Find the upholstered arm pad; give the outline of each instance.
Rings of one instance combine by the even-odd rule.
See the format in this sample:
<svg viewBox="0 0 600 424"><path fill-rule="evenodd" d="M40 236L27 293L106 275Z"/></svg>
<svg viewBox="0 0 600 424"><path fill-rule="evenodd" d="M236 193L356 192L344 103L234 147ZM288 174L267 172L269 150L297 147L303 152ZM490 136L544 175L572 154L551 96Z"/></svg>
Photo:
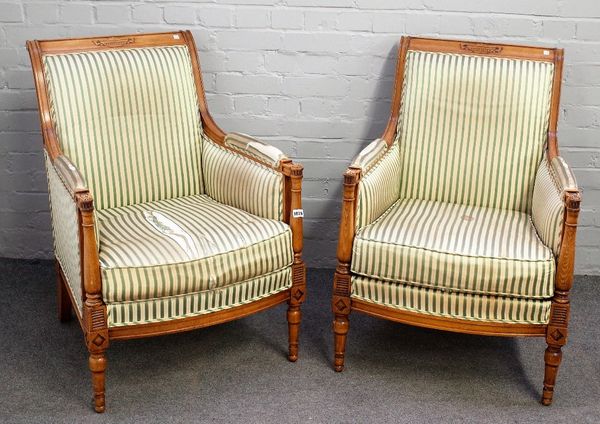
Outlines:
<svg viewBox="0 0 600 424"><path fill-rule="evenodd" d="M69 192L73 196L77 193L87 191L89 191L81 174L74 164L64 155L58 155L52 163L55 170Z"/></svg>
<svg viewBox="0 0 600 424"><path fill-rule="evenodd" d="M230 133L225 136L225 145L235 150L250 156L274 168L278 167L282 159L286 159L285 154L277 148L262 141L242 133Z"/></svg>
<svg viewBox="0 0 600 424"><path fill-rule="evenodd" d="M361 169L361 177L358 184L356 218L356 231L374 221L394 203L399 198L400 182L400 160L398 144L394 143L391 147L383 146L385 141L378 139L367 146L356 158L353 162L352 167Z"/></svg>
<svg viewBox="0 0 600 424"><path fill-rule="evenodd" d="M532 208L532 220L542 241L552 249L555 255L559 254L564 218L564 193L567 191L576 191L578 190L575 178L571 170L562 157L556 157L549 162L545 156L539 166L536 176L533 195Z"/></svg>
<svg viewBox="0 0 600 424"><path fill-rule="evenodd" d="M81 256L79 232L79 213L75 193L84 186L83 181L76 178L78 174L76 168L70 169L68 160L63 156L59 156L52 162L45 152L49 192L52 228L54 239L54 249L56 258L60 264L68 284L73 294L77 307L81 310L82 306L81 279Z"/></svg>
<svg viewBox="0 0 600 424"><path fill-rule="evenodd" d="M257 216L270 219L283 220L284 176L281 172L274 168L284 156L274 160L279 156L273 149L265 148L263 143L259 146L253 139L245 143L237 136L228 138L226 142L227 147L222 146L207 138L203 138L202 169L206 194L220 202L244 210ZM253 157L260 155L265 158L257 161L236 152L243 151ZM272 166L268 166L269 161Z"/></svg>

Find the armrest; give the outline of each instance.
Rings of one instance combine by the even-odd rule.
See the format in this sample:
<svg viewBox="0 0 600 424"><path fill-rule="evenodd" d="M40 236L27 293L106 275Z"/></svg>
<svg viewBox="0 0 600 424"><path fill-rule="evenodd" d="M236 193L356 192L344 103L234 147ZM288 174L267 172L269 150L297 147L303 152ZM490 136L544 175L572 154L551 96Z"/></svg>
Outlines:
<svg viewBox="0 0 600 424"><path fill-rule="evenodd" d="M278 168L282 160L287 158L285 154L277 148L262 141L242 133L230 133L225 136L224 141L225 145L235 150L258 160L276 169Z"/></svg>
<svg viewBox="0 0 600 424"><path fill-rule="evenodd" d="M398 200L400 191L400 159L398 143L394 143L389 148L383 139L377 139L371 143L355 158L350 169L359 170L360 174L357 189L355 231L373 222L394 203Z"/></svg>
<svg viewBox="0 0 600 424"><path fill-rule="evenodd" d="M285 176L282 171L281 163L286 162L285 157L279 150L258 141L250 137L236 134L228 134L222 145L205 136L203 140L202 155L202 169L206 194L218 201L261 217L284 221L284 188Z"/></svg>
<svg viewBox="0 0 600 424"><path fill-rule="evenodd" d="M101 286L98 253L98 239L97 226L95 221L92 197L81 174L76 167L66 156L59 154L52 160L49 154L44 150L48 179L51 215L55 255L60 265L76 304L78 316L81 320L84 313L84 300L94 295L96 299L101 299Z"/></svg>
<svg viewBox="0 0 600 424"><path fill-rule="evenodd" d="M87 187L84 179L79 171L73 163L65 156L61 154L54 158L52 164L55 170L67 189L71 194L73 198L76 193L80 193L89 191Z"/></svg>
<svg viewBox="0 0 600 424"><path fill-rule="evenodd" d="M539 166L536 176L534 187L532 203L532 220L540 238L553 252L558 258L559 257L565 220L566 198L569 193L578 194L579 190L573 172L562 157L556 156L550 160L545 155Z"/></svg>

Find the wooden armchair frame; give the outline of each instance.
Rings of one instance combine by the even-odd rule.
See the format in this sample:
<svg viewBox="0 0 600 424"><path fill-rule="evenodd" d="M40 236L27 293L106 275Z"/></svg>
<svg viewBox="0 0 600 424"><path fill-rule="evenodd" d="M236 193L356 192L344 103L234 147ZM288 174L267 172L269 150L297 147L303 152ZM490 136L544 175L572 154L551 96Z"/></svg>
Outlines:
<svg viewBox="0 0 600 424"><path fill-rule="evenodd" d="M299 331L301 316L300 307L306 296L306 270L302 259L303 239L303 222L301 217L293 217L292 210L302 209L301 198L303 167L287 158L275 164L261 160L260 155L248 154L232 148L226 141L226 135L213 120L208 110L195 43L190 31L177 32L39 41L28 41L27 46L31 59L39 108L44 147L59 176L77 204L79 220L79 241L81 256L81 266L82 310L77 309L74 295L69 288L60 265L56 260L58 291L58 314L61 321L69 320L74 309L81 326L89 353L89 367L92 373L95 412L103 412L105 408L105 377L106 361L105 352L111 341L169 334L201 328L241 318L285 302L288 303L287 317L289 333L289 350L288 359L293 362L297 360ZM223 147L277 171L284 176L284 200L283 213L284 221L291 226L294 259L292 266L292 286L286 290L244 305L207 314L173 320L109 328L107 322L107 309L102 297L102 283L95 231L93 199L76 167L62 153L51 116L48 89L43 70L43 56L47 54L68 53L148 47L168 46L183 45L189 49L203 130L209 138Z"/></svg>
<svg viewBox="0 0 600 424"><path fill-rule="evenodd" d="M548 324L511 324L475 321L438 317L390 308L350 297L351 291L351 264L354 239L359 182L362 176L360 167L350 166L344 174L343 200L337 254L338 264L335 272L332 305L334 316L333 326L335 341L334 367L336 371L343 371L346 340L349 327L349 314L353 311L410 325L463 333L494 336L530 336L545 337L547 344L545 355L545 375L541 404L551 405L556 377L562 356L561 348L567 343L569 312L569 294L573 281L576 230L580 203L580 193L578 189L565 189L563 200L565 210L560 252L557 257L557 270L555 280L555 290ZM507 58L526 59L553 62L554 66L546 154L549 161L558 156L558 144L556 135L563 62L563 50L536 47L486 43L468 41L402 37L400 44L396 70L391 112L387 126L381 138L390 146L396 138L403 84L405 63L408 50L415 50Z"/></svg>

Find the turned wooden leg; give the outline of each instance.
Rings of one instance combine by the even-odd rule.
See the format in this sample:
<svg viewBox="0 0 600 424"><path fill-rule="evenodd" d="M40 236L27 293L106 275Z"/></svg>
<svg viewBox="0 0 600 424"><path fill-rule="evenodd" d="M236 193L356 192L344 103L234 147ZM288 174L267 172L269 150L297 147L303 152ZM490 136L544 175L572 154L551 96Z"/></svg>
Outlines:
<svg viewBox="0 0 600 424"><path fill-rule="evenodd" d="M288 323L289 339L289 346L288 357L289 361L294 362L298 359L299 334L301 319L301 304L304 302L306 294L306 272L304 264L298 255L295 263L292 266L292 276L293 284L290 293L290 297L288 301L287 319Z"/></svg>
<svg viewBox="0 0 600 424"><path fill-rule="evenodd" d="M340 264L336 270L334 277L334 293L332 301L332 309L334 313L333 329L334 333L334 367L335 371L340 372L343 370L346 345L346 340L349 327L349 315L351 311L350 286L350 276L348 273L348 267L344 264Z"/></svg>
<svg viewBox="0 0 600 424"><path fill-rule="evenodd" d="M555 384L559 366L561 362L562 356L561 346L549 345L545 352L545 371L543 393L541 403L546 406L551 405L553 398Z"/></svg>
<svg viewBox="0 0 600 424"><path fill-rule="evenodd" d="M102 351L101 353L90 353L89 358L89 367L92 374L93 398L93 402L94 410L99 413L103 413L105 410L105 379L106 359L105 355Z"/></svg>
<svg viewBox="0 0 600 424"><path fill-rule="evenodd" d="M554 391L558 370L562 357L562 347L567 343L569 311L568 292L557 290L551 306L551 315L546 337L547 346L544 357L545 361L545 371L543 391L541 403L547 406L552 403Z"/></svg>
<svg viewBox="0 0 600 424"><path fill-rule="evenodd" d="M55 262L57 281L57 297L58 313L58 317L61 322L66 322L71 320L72 316L72 304L71 299L69 295L67 286L62 274L58 261Z"/></svg>
<svg viewBox="0 0 600 424"><path fill-rule="evenodd" d="M298 350L299 330L301 319L301 311L299 305L295 306L290 304L288 307L287 316L289 335L289 348L288 359L292 362L296 362L298 358Z"/></svg>
<svg viewBox="0 0 600 424"><path fill-rule="evenodd" d="M349 327L349 321L348 316L344 315L336 315L336 316L333 322L333 326L335 342L334 367L336 372L340 372L344 369L344 364L346 344L346 340Z"/></svg>

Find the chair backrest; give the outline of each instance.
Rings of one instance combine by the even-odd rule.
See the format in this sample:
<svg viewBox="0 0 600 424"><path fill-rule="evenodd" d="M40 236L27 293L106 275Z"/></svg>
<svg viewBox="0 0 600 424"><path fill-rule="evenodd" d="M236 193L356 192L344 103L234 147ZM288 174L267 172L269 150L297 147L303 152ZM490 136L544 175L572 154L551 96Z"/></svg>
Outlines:
<svg viewBox="0 0 600 424"><path fill-rule="evenodd" d="M548 133L557 54L558 50L440 40L410 39L403 51L403 75L396 140L400 143L401 167L401 197L432 200L529 212L536 171L544 150Z"/></svg>
<svg viewBox="0 0 600 424"><path fill-rule="evenodd" d="M43 71L47 89L51 117L61 149L81 171L92 193L97 208L102 209L202 193L201 149L202 127L189 47L182 41L179 34L163 34L164 44L158 34L145 43L135 43L139 38L120 39L111 45L110 39L88 40L91 50L49 52L42 55Z"/></svg>

